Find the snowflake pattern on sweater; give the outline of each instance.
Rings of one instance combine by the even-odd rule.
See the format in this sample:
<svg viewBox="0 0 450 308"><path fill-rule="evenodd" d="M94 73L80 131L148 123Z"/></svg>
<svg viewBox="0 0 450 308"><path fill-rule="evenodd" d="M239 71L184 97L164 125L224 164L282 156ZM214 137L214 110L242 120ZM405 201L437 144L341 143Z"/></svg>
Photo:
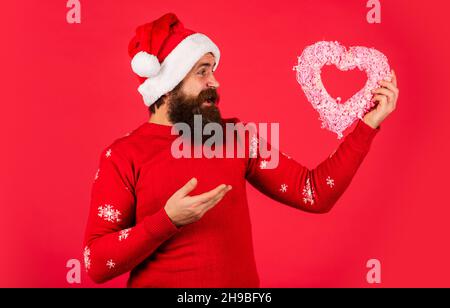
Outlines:
<svg viewBox="0 0 450 308"><path fill-rule="evenodd" d="M90 268L91 264L90 257L90 250L87 246L86 248L85 246L83 255L84 257L84 262L86 273Z"/></svg>
<svg viewBox="0 0 450 308"><path fill-rule="evenodd" d="M302 191L303 201L306 204L314 205L314 194L313 189L311 186L310 180L308 177Z"/></svg>
<svg viewBox="0 0 450 308"><path fill-rule="evenodd" d="M98 207L98 216L102 218L107 221L112 222L120 222L120 218L118 217L122 214L121 213L119 210L115 209L113 205L107 204Z"/></svg>

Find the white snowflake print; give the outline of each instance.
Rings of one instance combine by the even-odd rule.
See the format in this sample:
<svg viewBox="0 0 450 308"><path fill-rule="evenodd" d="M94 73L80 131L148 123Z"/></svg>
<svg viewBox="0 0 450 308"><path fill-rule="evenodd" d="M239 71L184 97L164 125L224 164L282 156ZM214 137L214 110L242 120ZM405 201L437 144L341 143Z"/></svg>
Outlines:
<svg viewBox="0 0 450 308"><path fill-rule="evenodd" d="M106 266L110 269L114 268L116 264L114 263L112 259L111 259L106 262Z"/></svg>
<svg viewBox="0 0 450 308"><path fill-rule="evenodd" d="M311 186L309 177L306 181L305 188L304 186L302 194L303 196L303 201L305 204L310 203L312 206L314 203L314 193Z"/></svg>
<svg viewBox="0 0 450 308"><path fill-rule="evenodd" d="M121 214L119 210L114 209L114 206L107 204L103 205L105 206L99 206L98 209L98 216L102 218L107 221L112 222L120 222L121 220L119 217Z"/></svg>
<svg viewBox="0 0 450 308"><path fill-rule="evenodd" d="M289 159L291 159L291 157L283 152L282 153L283 155Z"/></svg>
<svg viewBox="0 0 450 308"><path fill-rule="evenodd" d="M258 141L258 140L254 135L251 139L250 146L250 158L255 158L257 157Z"/></svg>
<svg viewBox="0 0 450 308"><path fill-rule="evenodd" d="M121 241L128 238L129 234L129 232L131 228L129 228L127 229L121 230L119 234L119 241Z"/></svg>
<svg viewBox="0 0 450 308"><path fill-rule="evenodd" d="M260 164L260 169L266 169L267 167L267 161L266 160L262 160Z"/></svg>
<svg viewBox="0 0 450 308"><path fill-rule="evenodd" d="M105 155L107 158L111 157L111 154L112 150L110 149L108 149Z"/></svg>
<svg viewBox="0 0 450 308"><path fill-rule="evenodd" d="M84 262L86 273L90 268L91 264L90 255L90 249L86 246L84 249L84 253L83 254L84 258Z"/></svg>
<svg viewBox="0 0 450 308"><path fill-rule="evenodd" d="M282 184L280 190L280 191L284 193L285 192L287 191L288 185L284 184Z"/></svg>
<svg viewBox="0 0 450 308"><path fill-rule="evenodd" d="M331 187L335 186L334 185L334 181L329 175L326 180L328 186L329 185Z"/></svg>
<svg viewBox="0 0 450 308"><path fill-rule="evenodd" d="M335 153L336 151L335 149L330 155L329 157L331 158Z"/></svg>
<svg viewBox="0 0 450 308"><path fill-rule="evenodd" d="M99 173L100 169L98 169L95 175L94 181L98 181L97 180L99 177Z"/></svg>

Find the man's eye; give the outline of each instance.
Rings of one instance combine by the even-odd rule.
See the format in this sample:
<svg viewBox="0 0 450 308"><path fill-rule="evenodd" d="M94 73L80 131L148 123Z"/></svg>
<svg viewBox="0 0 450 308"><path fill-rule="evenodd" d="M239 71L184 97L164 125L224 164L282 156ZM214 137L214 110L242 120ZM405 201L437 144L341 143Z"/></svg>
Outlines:
<svg viewBox="0 0 450 308"><path fill-rule="evenodd" d="M207 72L205 70L201 70L199 73L199 74L203 75Z"/></svg>

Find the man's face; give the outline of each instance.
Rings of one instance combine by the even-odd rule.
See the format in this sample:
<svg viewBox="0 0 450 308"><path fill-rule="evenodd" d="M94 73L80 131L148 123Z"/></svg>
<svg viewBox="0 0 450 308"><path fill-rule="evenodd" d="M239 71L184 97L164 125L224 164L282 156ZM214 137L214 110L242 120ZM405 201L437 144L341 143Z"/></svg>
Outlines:
<svg viewBox="0 0 450 308"><path fill-rule="evenodd" d="M194 66L182 82L181 86L170 93L168 104L168 115L170 122L175 123L183 122L189 124L193 133L194 125L194 115L201 115L203 128L207 123L217 123L222 124L222 119L217 105L219 101L219 96L216 89L220 86L214 76L213 69L215 62L214 56L210 53L203 56Z"/></svg>

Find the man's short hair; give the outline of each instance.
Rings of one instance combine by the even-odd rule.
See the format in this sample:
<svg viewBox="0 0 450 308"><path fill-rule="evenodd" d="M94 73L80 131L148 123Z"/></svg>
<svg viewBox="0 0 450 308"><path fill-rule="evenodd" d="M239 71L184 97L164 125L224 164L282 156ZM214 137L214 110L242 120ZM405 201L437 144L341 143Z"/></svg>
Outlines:
<svg viewBox="0 0 450 308"><path fill-rule="evenodd" d="M163 95L154 103L148 107L149 112L150 114L154 114L155 113L157 108L159 108L162 104L163 106L165 95ZM181 87L183 82L180 82L174 89L169 92L170 93L179 91Z"/></svg>

